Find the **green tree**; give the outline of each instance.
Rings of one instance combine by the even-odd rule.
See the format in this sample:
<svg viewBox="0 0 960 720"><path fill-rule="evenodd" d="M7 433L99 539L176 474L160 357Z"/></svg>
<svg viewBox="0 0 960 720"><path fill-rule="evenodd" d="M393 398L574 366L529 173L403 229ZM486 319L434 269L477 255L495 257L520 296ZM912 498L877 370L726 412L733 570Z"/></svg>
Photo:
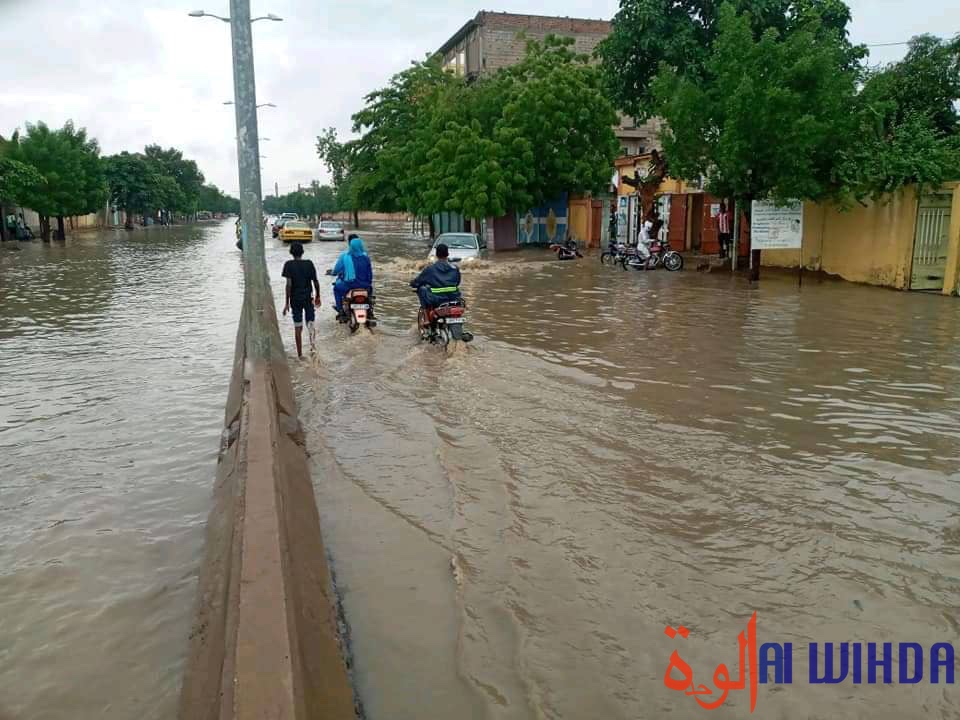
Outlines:
<svg viewBox="0 0 960 720"><path fill-rule="evenodd" d="M857 100L857 129L854 142L840 150L839 180L847 196L859 200L869 196L878 197L912 184L936 187L945 181L960 176L960 117L956 108L960 98L960 36L948 41L920 35L911 41L909 51L903 60L869 71Z"/></svg>
<svg viewBox="0 0 960 720"><path fill-rule="evenodd" d="M162 205L161 178L155 166L142 154L125 152L104 158L104 172L110 191L111 202L117 207L125 211L128 215L127 224L132 227L132 214L149 215L152 210Z"/></svg>
<svg viewBox="0 0 960 720"><path fill-rule="evenodd" d="M318 137L316 146L319 158L325 163L333 181L333 188L336 195L338 209L353 212L355 225L359 226L358 218L359 204L356 189L357 174L354 170L352 162L352 150L348 145L340 142L335 128L328 128Z"/></svg>
<svg viewBox="0 0 960 720"><path fill-rule="evenodd" d="M30 193L41 189L45 180L33 166L5 157L0 157L0 200L20 203L22 198Z"/></svg>
<svg viewBox="0 0 960 720"><path fill-rule="evenodd" d="M13 152L13 159L31 165L47 182L26 188L21 199L22 204L36 211L40 216L42 237L49 239L50 232L49 219L56 216L58 223L58 236L64 238L64 216L87 214L101 209L108 196L108 188L102 172L99 147L96 140L88 137L85 129L76 129L69 120L61 130L51 130L43 122L27 126L27 131Z"/></svg>
<svg viewBox="0 0 960 720"><path fill-rule="evenodd" d="M201 186L198 192L198 209L207 211L213 213L232 213L239 214L240 210L240 204L238 199L225 194L215 184L206 184Z"/></svg>
<svg viewBox="0 0 960 720"><path fill-rule="evenodd" d="M503 162L509 164L508 173L518 197L514 199L513 208L524 207L527 196L537 203L553 199L563 192L597 192L609 184L612 165L618 151L618 144L613 128L618 118L613 106L606 96L601 75L588 57L573 52L573 39L548 36L544 42L531 41L521 62L502 71L495 76L485 98L487 112L500 110L494 125L494 139L502 150Z"/></svg>
<svg viewBox="0 0 960 720"><path fill-rule="evenodd" d="M165 149L157 145L147 145L144 150L144 155L148 162L152 164L157 175L168 176L178 185L176 190L165 181L160 181L163 188L161 194L163 205L154 209L163 209L188 214L196 212L201 188L204 182L204 176L194 161L184 158L182 151L172 148Z"/></svg>
<svg viewBox="0 0 960 720"><path fill-rule="evenodd" d="M373 202L381 209L403 209L424 216L451 209L472 218L495 216L551 198L565 191L597 190L606 185L617 147L612 127L617 119L612 105L604 95L601 75L587 57L573 53L570 40L550 37L543 42L530 42L523 61L487 79L468 84L446 72L433 60L415 64L393 78L388 87L367 96L367 107L354 116L355 130L364 134L346 147L354 164L356 196L361 203Z"/></svg>
<svg viewBox="0 0 960 720"><path fill-rule="evenodd" d="M612 32L598 47L597 52L601 60L608 87L618 107L639 119L658 114L651 84L663 63L680 76L695 80L702 79L720 29L720 11L723 3L716 0L621 0L620 9L614 18ZM818 32L825 37L839 38L844 51L843 64L846 69L854 69L866 54L865 48L849 44L847 30L851 17L850 8L841 0L732 0L736 13L748 13L753 39L757 40L769 29L775 29L784 37L796 29L808 27L811 17L820 20Z"/></svg>
<svg viewBox="0 0 960 720"><path fill-rule="evenodd" d="M409 167L422 164L429 147L407 141L427 124L435 112L449 102L449 94L464 87L463 79L443 70L439 58L430 58L424 61L412 63L410 67L392 77L387 86L366 96L365 107L353 116L353 130L361 137L345 145L352 177L351 189L357 204L367 209L388 212L403 210L417 204L409 198L417 189L405 181ZM412 157L398 152L400 147L419 150L418 154Z"/></svg>
<svg viewBox="0 0 960 720"><path fill-rule="evenodd" d="M31 166L3 155L2 142L0 142L0 238L6 240L6 212L4 207L5 203L20 203L22 198L41 186L46 180Z"/></svg>
<svg viewBox="0 0 960 720"><path fill-rule="evenodd" d="M756 38L753 19L746 13L738 15L734 4L725 4L720 11L717 39L699 77L685 76L664 65L653 84L653 96L668 129L661 135L672 174L683 179L705 178L712 193L735 197L748 213L752 199L772 199L780 203L798 199L821 199L836 196L837 149L849 146L855 125L851 118L856 72L846 67L846 46L841 37L824 34L816 17L785 35L772 27Z"/></svg>

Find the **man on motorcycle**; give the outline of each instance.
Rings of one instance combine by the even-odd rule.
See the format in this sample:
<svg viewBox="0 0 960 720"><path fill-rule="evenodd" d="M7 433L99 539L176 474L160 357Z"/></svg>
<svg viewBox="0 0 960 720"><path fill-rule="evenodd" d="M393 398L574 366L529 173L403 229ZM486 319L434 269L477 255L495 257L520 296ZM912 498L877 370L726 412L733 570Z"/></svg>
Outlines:
<svg viewBox="0 0 960 720"><path fill-rule="evenodd" d="M359 289L366 289L372 298L373 292L373 277L372 264L367 254L362 239L358 236L352 236L347 251L341 254L332 272L337 278L333 286L335 302L335 309L338 315L343 314L342 301L344 297L350 290Z"/></svg>
<svg viewBox="0 0 960 720"><path fill-rule="evenodd" d="M440 243L435 250L437 261L427 267L409 284L417 291L422 308L432 308L446 302L461 299L459 288L461 277L459 269L448 261L449 255L449 250L446 244Z"/></svg>

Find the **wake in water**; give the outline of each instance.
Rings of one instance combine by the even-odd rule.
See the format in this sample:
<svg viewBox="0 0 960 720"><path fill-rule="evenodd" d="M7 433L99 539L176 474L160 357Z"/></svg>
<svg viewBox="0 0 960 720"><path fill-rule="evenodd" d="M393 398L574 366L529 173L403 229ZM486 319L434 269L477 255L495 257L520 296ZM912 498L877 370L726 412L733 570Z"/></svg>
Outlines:
<svg viewBox="0 0 960 720"><path fill-rule="evenodd" d="M519 273L537 271L552 263L540 261L496 262L488 260L477 259L456 264L463 275L481 274L485 276L505 276ZM377 270L386 274L413 277L432 263L426 259L416 259L396 258L391 260L378 263Z"/></svg>

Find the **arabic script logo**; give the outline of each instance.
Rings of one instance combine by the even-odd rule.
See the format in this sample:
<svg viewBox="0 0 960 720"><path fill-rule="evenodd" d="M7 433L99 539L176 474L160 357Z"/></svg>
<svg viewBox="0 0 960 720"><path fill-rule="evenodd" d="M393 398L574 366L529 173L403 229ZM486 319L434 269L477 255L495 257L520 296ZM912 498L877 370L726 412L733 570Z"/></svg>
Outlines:
<svg viewBox="0 0 960 720"><path fill-rule="evenodd" d="M745 632L738 634L739 654L739 679L732 680L726 664L720 663L713 676L713 682L720 696L711 702L701 699L705 697L714 698L714 690L702 684L695 684L692 668L680 656L678 652L674 650L664 677L664 685L669 689L683 693L688 697L692 697L704 710L714 710L722 706L728 698L730 692L745 690L749 685L750 697L750 713L754 712L756 706L758 685L758 654L756 630L758 613L754 612ZM678 636L686 640L689 636L691 631L682 625L676 629L670 626L666 627L665 634L673 640Z"/></svg>

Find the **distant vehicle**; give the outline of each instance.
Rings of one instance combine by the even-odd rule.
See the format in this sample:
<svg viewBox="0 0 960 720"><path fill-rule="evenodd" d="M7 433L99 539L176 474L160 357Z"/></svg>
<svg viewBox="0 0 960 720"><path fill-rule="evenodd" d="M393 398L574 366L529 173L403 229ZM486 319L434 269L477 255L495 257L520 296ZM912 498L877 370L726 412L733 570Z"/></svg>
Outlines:
<svg viewBox="0 0 960 720"><path fill-rule="evenodd" d="M280 215L280 220L300 220L298 213L288 212Z"/></svg>
<svg viewBox="0 0 960 720"><path fill-rule="evenodd" d="M319 223L317 230L317 241L343 241L345 237L343 225L341 223L332 221L323 221Z"/></svg>
<svg viewBox="0 0 960 720"><path fill-rule="evenodd" d="M467 262L478 259L484 255L486 250L486 243L480 239L478 235L471 233L446 233L439 235L432 247L428 258L431 262L436 260L436 247L440 244L445 244L449 249L449 261L454 262Z"/></svg>
<svg viewBox="0 0 960 720"><path fill-rule="evenodd" d="M301 242L311 242L313 238L313 231L307 223L299 221L286 220L280 230L278 236L281 241L286 242L300 241Z"/></svg>

